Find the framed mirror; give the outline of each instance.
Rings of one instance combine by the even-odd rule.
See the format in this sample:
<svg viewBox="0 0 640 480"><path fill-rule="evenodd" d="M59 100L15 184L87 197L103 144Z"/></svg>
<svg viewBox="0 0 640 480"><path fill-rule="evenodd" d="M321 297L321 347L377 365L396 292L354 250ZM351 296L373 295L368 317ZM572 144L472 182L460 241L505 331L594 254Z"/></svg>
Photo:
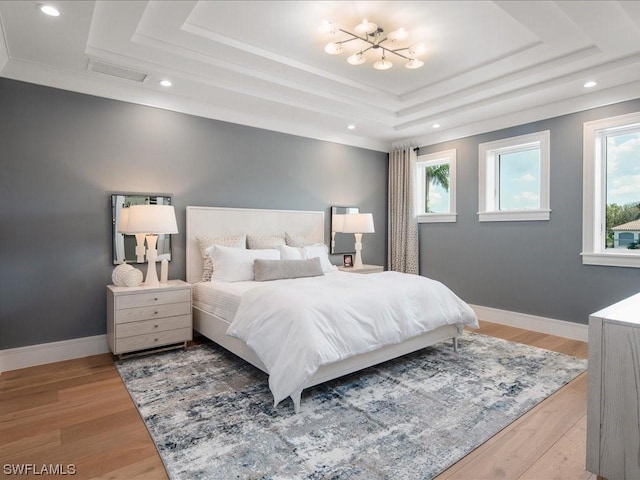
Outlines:
<svg viewBox="0 0 640 480"><path fill-rule="evenodd" d="M146 255L137 255L136 250L137 240L135 235L125 235L119 231L126 216L126 211L123 215L123 210L133 205L171 205L171 196L139 194L112 194L111 198L113 249L112 255L114 266L126 262L131 264L140 263L147 263ZM160 234L157 241L158 261L164 259L171 260L171 234Z"/></svg>
<svg viewBox="0 0 640 480"><path fill-rule="evenodd" d="M351 233L342 233L343 217L341 216L352 213L359 213L359 207L331 206L331 254L342 254L355 253L355 236Z"/></svg>

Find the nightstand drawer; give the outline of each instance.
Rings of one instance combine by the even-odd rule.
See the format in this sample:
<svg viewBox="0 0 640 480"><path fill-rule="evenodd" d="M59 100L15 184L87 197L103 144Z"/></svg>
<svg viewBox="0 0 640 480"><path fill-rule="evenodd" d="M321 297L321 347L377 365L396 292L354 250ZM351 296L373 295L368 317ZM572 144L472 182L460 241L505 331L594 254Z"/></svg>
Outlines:
<svg viewBox="0 0 640 480"><path fill-rule="evenodd" d="M136 307L140 307L191 301L191 289L177 289L175 290L144 293L139 293L128 295L120 295L116 297L115 306L115 310L127 309Z"/></svg>
<svg viewBox="0 0 640 480"><path fill-rule="evenodd" d="M116 329L116 337L119 339L139 335L152 334L152 333L183 328L191 327L191 315L182 315L180 316L176 316L144 321L119 324Z"/></svg>
<svg viewBox="0 0 640 480"><path fill-rule="evenodd" d="M149 334L134 336L118 339L117 345L118 351L114 353L121 353L145 349L153 348L173 343L184 342L192 339L192 330L191 327L165 331Z"/></svg>
<svg viewBox="0 0 640 480"><path fill-rule="evenodd" d="M191 309L191 302L184 302L182 303L176 303L161 305L150 306L146 307L130 308L116 311L115 323L119 324L144 320L189 314Z"/></svg>

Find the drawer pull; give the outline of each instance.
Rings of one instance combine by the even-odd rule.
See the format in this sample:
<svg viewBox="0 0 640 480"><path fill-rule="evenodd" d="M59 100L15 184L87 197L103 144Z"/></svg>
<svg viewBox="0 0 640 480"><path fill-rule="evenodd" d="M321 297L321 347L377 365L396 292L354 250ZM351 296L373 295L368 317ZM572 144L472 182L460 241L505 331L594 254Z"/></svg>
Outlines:
<svg viewBox="0 0 640 480"><path fill-rule="evenodd" d="M158 311L154 311L154 315L157 315L158 313Z"/></svg>
<svg viewBox="0 0 640 480"><path fill-rule="evenodd" d="M153 327L157 329L158 327L158 325L153 325L155 326Z"/></svg>
<svg viewBox="0 0 640 480"><path fill-rule="evenodd" d="M154 338L154 342L158 342L158 338Z"/></svg>
<svg viewBox="0 0 640 480"><path fill-rule="evenodd" d="M154 301L157 301L159 299L156 297L154 297Z"/></svg>

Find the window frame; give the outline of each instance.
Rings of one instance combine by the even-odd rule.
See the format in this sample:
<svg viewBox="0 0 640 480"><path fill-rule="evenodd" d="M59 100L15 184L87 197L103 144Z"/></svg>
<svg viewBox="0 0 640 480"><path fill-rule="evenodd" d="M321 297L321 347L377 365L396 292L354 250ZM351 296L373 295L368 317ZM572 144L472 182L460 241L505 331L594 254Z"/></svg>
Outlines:
<svg viewBox="0 0 640 480"><path fill-rule="evenodd" d="M529 134L517 136L479 144L479 207L478 216L480 222L503 221L541 221L550 219L550 131L546 130ZM500 154L531 150L533 146L540 149L540 206L536 209L506 210L499 210L499 188L498 165Z"/></svg>
<svg viewBox="0 0 640 480"><path fill-rule="evenodd" d="M640 268L640 250L624 252L616 251L609 251L605 247L604 237L606 226L606 163L604 159L604 146L602 140L603 136L612 131L621 131L636 126L640 128L640 112L626 114L583 123L583 225L582 264L589 265L610 266Z"/></svg>
<svg viewBox="0 0 640 480"><path fill-rule="evenodd" d="M417 156L416 160L415 175L415 210L418 223L455 223L457 220L456 203L456 173L457 149L451 149ZM439 165L445 163L449 163L449 212L428 213L424 212L422 206L424 202L425 192L425 180L424 170L430 166Z"/></svg>

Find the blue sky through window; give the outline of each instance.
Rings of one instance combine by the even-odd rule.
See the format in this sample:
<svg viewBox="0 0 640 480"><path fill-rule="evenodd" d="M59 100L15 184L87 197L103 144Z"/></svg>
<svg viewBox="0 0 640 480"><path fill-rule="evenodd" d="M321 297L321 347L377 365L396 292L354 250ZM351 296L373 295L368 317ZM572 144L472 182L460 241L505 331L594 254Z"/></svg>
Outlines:
<svg viewBox="0 0 640 480"><path fill-rule="evenodd" d="M622 206L631 203L640 203L640 132L635 132L612 136L607 136L607 204L616 204Z"/></svg>
<svg viewBox="0 0 640 480"><path fill-rule="evenodd" d="M499 210L523 210L540 208L540 148L529 150L500 154L498 167L499 175Z"/></svg>

